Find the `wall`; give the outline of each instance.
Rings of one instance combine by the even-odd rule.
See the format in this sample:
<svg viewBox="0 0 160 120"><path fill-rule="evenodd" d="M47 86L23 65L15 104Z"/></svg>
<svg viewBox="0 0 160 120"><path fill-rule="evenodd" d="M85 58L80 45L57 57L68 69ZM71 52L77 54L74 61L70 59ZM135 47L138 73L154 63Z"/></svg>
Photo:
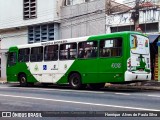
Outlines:
<svg viewBox="0 0 160 120"><path fill-rule="evenodd" d="M114 15L106 16L106 33L110 33L111 31L110 32L110 27L124 26L129 25L133 25L134 23L132 19L131 18L131 12L126 13L116 14ZM139 24L149 23L158 22L159 22L160 18L160 11L155 10L152 9L148 10L140 11L139 16L140 16L139 19Z"/></svg>
<svg viewBox="0 0 160 120"><path fill-rule="evenodd" d="M1 33L2 38L1 43L1 50L2 48L1 53L2 51L1 56L1 78L4 79L6 78L6 63L7 59L5 58L7 58L6 54L5 54L10 46L25 44L29 43L28 42L27 33L27 28L22 28L24 29L14 30L13 29L8 31L4 32Z"/></svg>
<svg viewBox="0 0 160 120"><path fill-rule="evenodd" d="M149 10L141 11L140 13L139 22L142 23L147 23L158 22L160 19L160 11L155 10L151 9Z"/></svg>
<svg viewBox="0 0 160 120"><path fill-rule="evenodd" d="M58 13L57 15L58 10L57 6L58 2L57 1L59 0L37 0L37 18L33 19L25 20L23 20L23 0L0 0L0 29L2 29L14 27L30 25L44 22L48 22L52 21L56 19L58 19Z"/></svg>
<svg viewBox="0 0 160 120"><path fill-rule="evenodd" d="M60 38L64 39L65 38L69 38L85 36L99 34L104 34L105 32L105 0L96 0L89 2L75 5L69 6L64 6L61 8L61 12L60 14L61 18L60 33Z"/></svg>

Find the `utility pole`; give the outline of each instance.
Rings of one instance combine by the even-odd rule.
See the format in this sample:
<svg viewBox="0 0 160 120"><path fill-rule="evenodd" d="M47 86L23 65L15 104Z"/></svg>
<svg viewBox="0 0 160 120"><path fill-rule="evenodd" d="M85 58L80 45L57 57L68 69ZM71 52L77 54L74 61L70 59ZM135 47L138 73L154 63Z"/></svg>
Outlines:
<svg viewBox="0 0 160 120"><path fill-rule="evenodd" d="M140 0L136 0L135 2L137 3L135 3L134 12L132 12L131 19L133 19L134 23L134 27L135 31L141 31L140 27L139 26L139 13L140 5L139 7Z"/></svg>
<svg viewBox="0 0 160 120"><path fill-rule="evenodd" d="M135 27L135 31L137 31L139 27L139 6L140 0L136 0L135 11L135 18L134 23Z"/></svg>
<svg viewBox="0 0 160 120"><path fill-rule="evenodd" d="M111 13L111 0L107 0L106 3L106 11L107 15L110 15Z"/></svg>

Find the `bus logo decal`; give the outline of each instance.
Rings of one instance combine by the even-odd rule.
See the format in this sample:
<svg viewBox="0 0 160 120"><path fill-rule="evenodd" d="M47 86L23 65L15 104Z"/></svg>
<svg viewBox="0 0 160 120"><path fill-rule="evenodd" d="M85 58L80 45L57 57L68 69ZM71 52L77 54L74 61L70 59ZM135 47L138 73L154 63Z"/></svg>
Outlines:
<svg viewBox="0 0 160 120"><path fill-rule="evenodd" d="M38 71L39 69L37 63L34 68L35 71Z"/></svg>
<svg viewBox="0 0 160 120"><path fill-rule="evenodd" d="M65 64L64 67L64 69L67 69L67 64Z"/></svg>
<svg viewBox="0 0 160 120"><path fill-rule="evenodd" d="M58 69L55 64L54 66L53 64L53 68L52 66L51 70L58 70Z"/></svg>
<svg viewBox="0 0 160 120"><path fill-rule="evenodd" d="M43 65L43 70L47 70L47 65Z"/></svg>

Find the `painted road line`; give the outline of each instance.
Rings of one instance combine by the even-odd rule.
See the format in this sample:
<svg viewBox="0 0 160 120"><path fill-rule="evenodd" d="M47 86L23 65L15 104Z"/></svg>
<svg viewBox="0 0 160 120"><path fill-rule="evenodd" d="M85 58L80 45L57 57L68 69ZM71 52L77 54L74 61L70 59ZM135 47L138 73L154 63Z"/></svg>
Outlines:
<svg viewBox="0 0 160 120"><path fill-rule="evenodd" d="M30 88L18 87L0 87L0 89L6 88L5 89L7 88L12 89L18 89L31 90L36 90L49 91L54 91L67 92L72 92L85 93L91 93L102 94L106 92L94 91L78 90L70 90L56 89L52 89L38 88L32 88L28 87Z"/></svg>
<svg viewBox="0 0 160 120"><path fill-rule="evenodd" d="M158 95L148 95L146 96L153 97L158 97L159 99L160 96Z"/></svg>
<svg viewBox="0 0 160 120"><path fill-rule="evenodd" d="M108 107L119 108L128 109L137 110L152 111L160 111L160 109L155 109L141 108L132 107L126 106L121 106L115 105L103 104L91 103L85 102L71 101L56 99L50 99L44 98L32 97L22 96L18 96L10 95L0 94L0 96L5 97L18 98L25 99L40 100L46 101L57 102L70 103L74 104L89 105L95 106Z"/></svg>
<svg viewBox="0 0 160 120"><path fill-rule="evenodd" d="M122 93L116 93L114 94L123 95L130 95L132 94Z"/></svg>

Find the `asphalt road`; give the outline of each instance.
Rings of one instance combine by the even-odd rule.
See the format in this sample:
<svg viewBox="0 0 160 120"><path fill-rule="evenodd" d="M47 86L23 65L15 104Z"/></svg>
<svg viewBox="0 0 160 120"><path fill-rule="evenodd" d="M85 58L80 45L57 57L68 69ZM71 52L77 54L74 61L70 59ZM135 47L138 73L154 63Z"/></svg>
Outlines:
<svg viewBox="0 0 160 120"><path fill-rule="evenodd" d="M59 87L55 86L45 87L45 88L40 86L28 87L19 87L18 85L14 84L0 84L0 110L1 112L8 111L19 111L23 112L30 111L72 111L103 111L117 113L120 111L129 112L130 113L146 111L152 112L155 111L160 111L160 92L158 91L153 91L135 90L109 89L103 89L98 91L86 90L73 90L68 87ZM48 118L50 117L42 118L35 118L40 120L51 119L72 120L86 120L90 119L92 120L96 119L113 120L117 119L120 120L127 120L131 119L134 120L138 118L138 120L147 120L145 119L152 120L150 119L156 120L160 119L160 117L104 117L66 117L62 116L60 117L56 117ZM14 120L23 119L21 118L9 118L12 119L16 119ZM28 119L30 120L32 118L22 118L24 119ZM0 118L0 120L3 119L7 119L5 118Z"/></svg>

